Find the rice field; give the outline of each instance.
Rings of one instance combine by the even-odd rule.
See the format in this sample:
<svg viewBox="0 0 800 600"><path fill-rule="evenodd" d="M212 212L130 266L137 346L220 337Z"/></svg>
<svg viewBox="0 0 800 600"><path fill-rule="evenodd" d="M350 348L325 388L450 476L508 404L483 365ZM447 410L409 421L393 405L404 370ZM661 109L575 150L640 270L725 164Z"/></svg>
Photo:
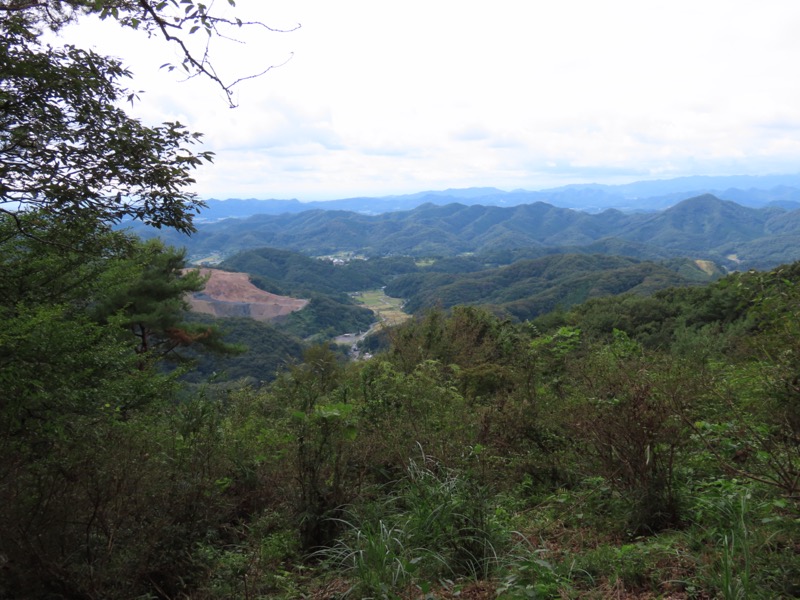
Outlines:
<svg viewBox="0 0 800 600"><path fill-rule="evenodd" d="M351 294L355 301L373 311L379 318L382 323L389 325L395 325L407 320L411 316L402 311L403 299L387 296L382 289L377 289L358 292Z"/></svg>

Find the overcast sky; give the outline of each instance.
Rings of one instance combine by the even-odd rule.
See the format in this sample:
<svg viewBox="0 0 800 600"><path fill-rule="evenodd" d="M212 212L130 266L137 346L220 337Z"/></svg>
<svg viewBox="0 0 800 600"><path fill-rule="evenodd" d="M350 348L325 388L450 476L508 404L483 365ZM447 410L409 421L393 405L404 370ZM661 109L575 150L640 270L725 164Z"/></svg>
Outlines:
<svg viewBox="0 0 800 600"><path fill-rule="evenodd" d="M290 60L283 66L236 87L237 109L229 109L223 95L208 81L186 81L158 67L173 58L173 51L136 33L84 22L66 34L69 39L121 58L136 76L130 87L145 90L131 112L149 124L176 119L205 134L204 148L216 152L216 162L198 172L196 192L205 198L293 198L315 200L477 186L532 190L572 183L615 183L690 175L797 173L800 169L800 8L798 0L480 0L238 0L236 15L245 20L260 20L274 28L302 27L288 34L256 30L241 35L246 44L216 44L211 49L218 70L229 80Z"/></svg>

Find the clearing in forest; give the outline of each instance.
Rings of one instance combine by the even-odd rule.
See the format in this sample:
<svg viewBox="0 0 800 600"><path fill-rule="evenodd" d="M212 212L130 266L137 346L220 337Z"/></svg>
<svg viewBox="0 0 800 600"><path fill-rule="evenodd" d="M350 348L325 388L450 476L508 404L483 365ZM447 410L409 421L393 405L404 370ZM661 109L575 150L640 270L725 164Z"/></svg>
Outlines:
<svg viewBox="0 0 800 600"><path fill-rule="evenodd" d="M199 268L201 275L209 277L203 291L192 295L188 299L192 311L211 315L217 317L247 317L261 321L269 321L301 309L308 305L308 300L276 295L256 288L251 282L247 273L228 272L215 269Z"/></svg>
<svg viewBox="0 0 800 600"><path fill-rule="evenodd" d="M698 268L699 268L707 274L712 275L718 270L712 261L702 260L699 259L694 261Z"/></svg>
<svg viewBox="0 0 800 600"><path fill-rule="evenodd" d="M411 317L402 310L403 300L398 298L394 298L386 295L382 289L371 290L352 293L353 299L360 304L373 311L378 317L381 323L391 326L399 324Z"/></svg>

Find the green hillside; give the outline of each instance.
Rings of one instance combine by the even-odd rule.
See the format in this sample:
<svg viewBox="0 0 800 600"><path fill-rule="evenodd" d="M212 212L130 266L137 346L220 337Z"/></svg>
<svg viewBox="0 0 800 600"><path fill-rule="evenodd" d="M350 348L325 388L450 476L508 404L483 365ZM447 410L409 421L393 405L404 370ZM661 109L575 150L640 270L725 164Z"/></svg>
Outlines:
<svg viewBox="0 0 800 600"><path fill-rule="evenodd" d="M194 383L211 382L236 382L246 381L253 385L274 380L280 371L301 360L305 346L298 337L290 335L272 325L248 318L227 318L214 320L206 316L193 315L192 320L196 322L214 324L221 329L227 342L238 345L241 351L235 355L215 356L197 352L184 352L186 358L192 359L192 369L184 376L184 380Z"/></svg>
<svg viewBox="0 0 800 600"><path fill-rule="evenodd" d="M632 241L643 242L670 250L690 248L706 250L713 250L725 245L730 246L764 237L771 229L767 223L786 218L786 212L779 208L749 209L729 201L722 201L711 195L704 195L690 200L686 200L649 218L643 218L622 232L621 237ZM797 235L796 228L791 231Z"/></svg>
<svg viewBox="0 0 800 600"><path fill-rule="evenodd" d="M163 234L170 243L187 246L191 255L200 257L215 253L230 256L243 250L266 247L290 250L312 256L349 252L370 256L450 256L527 248L572 248L625 247L625 255L643 259L684 256L715 261L730 269L765 268L800 259L800 211L791 212L779 207L749 208L708 195L685 200L661 212L628 214L613 209L593 214L557 207L541 202L510 207L452 204L444 205L424 204L411 211L386 213L372 216L352 212L315 210L292 214L256 216L201 225L197 234L190 238L167 233ZM781 249L772 242L777 235L787 241Z"/></svg>
<svg viewBox="0 0 800 600"><path fill-rule="evenodd" d="M297 252L267 248L259 248L234 255L221 263L219 267L226 270L246 272L252 276L254 283L263 289L286 294L301 294L307 292L326 293L333 294L381 287L389 278L399 274L414 272L417 268L412 258L404 257L374 258L367 260L358 258L350 260L343 264L337 264L328 259L314 259Z"/></svg>
<svg viewBox="0 0 800 600"><path fill-rule="evenodd" d="M307 340L325 341L342 334L368 330L379 318L370 310L357 305L346 295L334 296L319 294L312 294L309 303L304 309L285 316L275 322L275 327L288 334Z"/></svg>
<svg viewBox="0 0 800 600"><path fill-rule="evenodd" d="M558 254L535 259L521 259L507 266L468 273L446 273L424 272L399 276L391 281L386 288L387 294L407 299L405 310L413 312L432 307L447 308L461 304L490 305L519 319L529 319L558 308L564 309L594 297L630 292L648 294L667 287L706 283L715 277L704 272L691 261L679 260L666 265L615 256Z"/></svg>

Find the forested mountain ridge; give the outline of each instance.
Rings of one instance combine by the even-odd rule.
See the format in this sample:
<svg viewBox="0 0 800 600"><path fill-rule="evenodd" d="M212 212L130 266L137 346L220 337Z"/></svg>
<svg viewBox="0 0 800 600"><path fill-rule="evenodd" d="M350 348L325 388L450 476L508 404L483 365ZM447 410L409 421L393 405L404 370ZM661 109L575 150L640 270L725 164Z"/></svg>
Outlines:
<svg viewBox="0 0 800 600"><path fill-rule="evenodd" d="M596 212L612 208L628 211L647 212L666 208L684 199L709 193L750 207L781 206L790 210L800 207L800 175L770 175L772 176L683 177L664 180L642 181L616 185L598 184L576 184L540 190L520 190L506 191L490 187L479 187L418 192L410 194L375 197L358 197L320 201L238 199L234 198L224 200L210 199L200 218L207 221L247 217L257 214L271 214L296 213L311 210L342 210L374 215L382 213L411 210L424 203L443 205L454 203L507 207L542 202L561 207Z"/></svg>
<svg viewBox="0 0 800 600"><path fill-rule="evenodd" d="M748 208L707 194L685 200L659 213L628 214L612 209L595 215L539 202L511 207L453 204L443 205L425 204L413 210L372 216L350 212L314 210L295 214L263 215L200 225L196 234L190 238L169 233L162 234L166 240L176 245L185 245L194 258L218 252L228 257L243 250L267 246L319 256L341 251L356 252L371 256L403 255L410 256L455 256L465 253L531 247L586 246L592 244L639 244L639 258L687 256L715 261L732 269L773 267L800 258L800 211L788 211L780 207Z"/></svg>

